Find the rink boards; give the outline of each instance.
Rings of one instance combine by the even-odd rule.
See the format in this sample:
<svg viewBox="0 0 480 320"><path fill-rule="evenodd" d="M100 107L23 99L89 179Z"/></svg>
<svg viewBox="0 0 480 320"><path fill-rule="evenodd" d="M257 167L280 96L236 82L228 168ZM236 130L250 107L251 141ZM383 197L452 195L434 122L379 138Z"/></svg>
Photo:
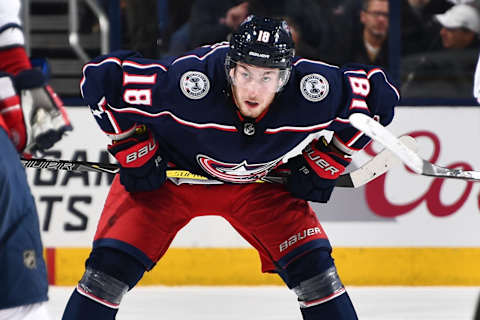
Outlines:
<svg viewBox="0 0 480 320"><path fill-rule="evenodd" d="M328 205L312 204L334 248L333 254L343 281L350 285L480 285L480 210L479 183L434 179L414 174L399 166L384 177L356 190L336 189ZM27 169L29 180L37 205L51 283L59 285L74 285L81 276L99 215L111 181L107 176L95 173L79 174ZM246 285L281 284L276 275L261 275L258 254L220 217L202 217L195 219L178 234L166 256L142 279L141 284L187 285ZM422 157L440 165L480 170L480 153L477 142L480 135L480 110L471 107L459 108L440 107L412 108L397 108L396 120L388 127L397 135L409 134L417 137ZM88 108L67 108L75 130L52 150L51 158L104 161L108 158L105 147L109 140L97 128ZM381 149L379 145L373 144L367 151L356 156L353 165L359 165Z"/></svg>

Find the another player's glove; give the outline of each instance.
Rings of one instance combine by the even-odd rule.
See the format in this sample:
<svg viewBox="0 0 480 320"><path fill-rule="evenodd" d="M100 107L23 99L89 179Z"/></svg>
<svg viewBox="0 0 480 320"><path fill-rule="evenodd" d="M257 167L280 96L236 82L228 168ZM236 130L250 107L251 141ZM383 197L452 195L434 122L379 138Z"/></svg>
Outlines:
<svg viewBox="0 0 480 320"><path fill-rule="evenodd" d="M144 126L140 126L136 130L135 134L124 139L115 141L108 146L108 150L118 161L120 165L120 183L125 187L127 191L132 192L151 191L160 188L166 180L166 172L167 162L158 152L158 146L153 136L151 131Z"/></svg>
<svg viewBox="0 0 480 320"><path fill-rule="evenodd" d="M346 166L350 163L351 159L347 157L339 150L332 145L328 145L325 138L311 143L308 147L303 150L302 154L290 159L285 166L290 169L291 173L287 180L286 188L295 196L302 199L316 202L325 203L328 201L334 188L336 179L344 172Z"/></svg>
<svg viewBox="0 0 480 320"><path fill-rule="evenodd" d="M62 102L48 84L42 72L36 69L29 69L21 72L13 77L5 73L0 75L1 86L3 91L0 92L0 112L8 127L10 136L18 152L22 152L26 154L32 154L38 151L42 152L50 148L61 139L65 132L73 130Z"/></svg>

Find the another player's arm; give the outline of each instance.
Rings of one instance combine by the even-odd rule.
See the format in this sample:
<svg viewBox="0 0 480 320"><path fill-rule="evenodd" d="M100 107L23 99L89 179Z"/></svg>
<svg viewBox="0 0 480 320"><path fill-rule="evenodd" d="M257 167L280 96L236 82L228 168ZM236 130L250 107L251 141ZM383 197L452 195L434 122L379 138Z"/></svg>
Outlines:
<svg viewBox="0 0 480 320"><path fill-rule="evenodd" d="M0 93L0 115L3 119L10 137L18 151L25 154L31 154L37 151L42 152L50 148L61 139L66 131L73 130L62 102L47 82L47 75L37 68L33 68L24 47L24 38L18 18L15 13L9 17L9 13L3 12L2 21L5 25L0 27L0 61L1 81L0 85L2 89ZM11 13L16 12L14 9Z"/></svg>

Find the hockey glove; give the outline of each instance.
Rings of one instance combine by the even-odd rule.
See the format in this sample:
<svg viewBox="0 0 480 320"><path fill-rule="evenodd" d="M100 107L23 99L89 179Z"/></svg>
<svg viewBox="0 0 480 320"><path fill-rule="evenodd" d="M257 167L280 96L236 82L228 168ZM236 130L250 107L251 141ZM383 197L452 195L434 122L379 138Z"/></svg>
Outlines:
<svg viewBox="0 0 480 320"><path fill-rule="evenodd" d="M130 192L134 192L151 191L160 188L166 180L166 173L167 161L158 154L158 146L150 130L146 129L145 126L137 127L135 134L124 139L116 141L108 146L108 150L118 161L120 165L120 183Z"/></svg>
<svg viewBox="0 0 480 320"><path fill-rule="evenodd" d="M0 94L0 112L6 123L9 129L10 136L18 152L22 152L26 154L31 154L37 151L43 152L51 147L62 138L65 132L73 130L62 102L50 86L46 83L46 79L40 71L36 69L30 69L21 72L13 78L6 74L1 75L0 80L4 89Z"/></svg>
<svg viewBox="0 0 480 320"><path fill-rule="evenodd" d="M336 179L344 172L346 166L350 163L351 159L346 158L344 154L332 145L327 145L327 141L323 140L312 142L308 147L303 150L302 154L290 159L285 166L290 169L291 173L287 180L287 188L295 197L315 202L326 203L329 199L334 188Z"/></svg>

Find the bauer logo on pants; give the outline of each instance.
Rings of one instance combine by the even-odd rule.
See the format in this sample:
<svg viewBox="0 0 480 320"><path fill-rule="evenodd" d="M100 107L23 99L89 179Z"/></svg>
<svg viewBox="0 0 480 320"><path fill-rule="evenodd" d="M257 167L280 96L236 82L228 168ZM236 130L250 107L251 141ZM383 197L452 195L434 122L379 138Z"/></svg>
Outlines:
<svg viewBox="0 0 480 320"><path fill-rule="evenodd" d="M279 251L282 252L287 249L291 246L298 242L314 235L322 233L322 232L319 227L313 227L304 230L293 235L279 245Z"/></svg>

